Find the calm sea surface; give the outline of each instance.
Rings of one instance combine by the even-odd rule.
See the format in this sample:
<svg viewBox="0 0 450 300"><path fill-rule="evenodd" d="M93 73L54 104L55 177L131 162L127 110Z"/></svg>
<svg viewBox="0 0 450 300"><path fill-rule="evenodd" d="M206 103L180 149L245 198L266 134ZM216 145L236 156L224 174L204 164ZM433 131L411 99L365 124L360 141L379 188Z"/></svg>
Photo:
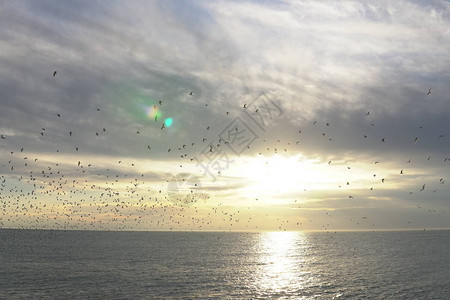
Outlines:
<svg viewBox="0 0 450 300"><path fill-rule="evenodd" d="M369 232L311 233L287 232L256 233L104 232L18 230L0 230L0 299L163 299L180 298L253 299L257 298L308 299L450 299L450 231Z"/></svg>

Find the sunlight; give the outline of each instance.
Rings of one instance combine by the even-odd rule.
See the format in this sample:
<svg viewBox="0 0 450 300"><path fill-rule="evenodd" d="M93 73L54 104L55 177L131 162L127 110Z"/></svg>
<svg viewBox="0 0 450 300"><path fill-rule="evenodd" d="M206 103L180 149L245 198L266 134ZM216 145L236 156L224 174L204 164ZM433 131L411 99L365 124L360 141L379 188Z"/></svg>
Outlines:
<svg viewBox="0 0 450 300"><path fill-rule="evenodd" d="M296 194L306 189L328 189L332 183L336 181L335 176L328 172L324 172L323 167L311 160L307 160L299 155L288 157L280 155L275 155L271 157L261 156L249 159L244 168L241 168L242 176L248 179L250 183L246 190L250 193L257 193L262 196L274 196Z"/></svg>
<svg viewBox="0 0 450 300"><path fill-rule="evenodd" d="M267 232L261 234L258 249L260 253L260 261L261 267L258 273L257 280L257 287L265 292L269 291L277 293L284 292L288 292L286 288L292 288L295 290L300 290L305 282L311 280L310 275L303 270L307 262L305 258L307 255L308 242L306 237L303 233L297 232Z"/></svg>

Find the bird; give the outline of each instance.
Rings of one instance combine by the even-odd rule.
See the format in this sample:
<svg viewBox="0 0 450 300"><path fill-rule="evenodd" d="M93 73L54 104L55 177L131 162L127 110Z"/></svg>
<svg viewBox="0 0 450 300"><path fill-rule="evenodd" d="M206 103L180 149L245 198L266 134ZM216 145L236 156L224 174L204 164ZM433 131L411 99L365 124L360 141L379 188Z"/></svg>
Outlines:
<svg viewBox="0 0 450 300"><path fill-rule="evenodd" d="M189 94L191 96L194 94L191 90Z"/></svg>
<svg viewBox="0 0 450 300"><path fill-rule="evenodd" d="M5 135L1 135L1 137L0 135L1 139L7 139L3 136Z"/></svg>
<svg viewBox="0 0 450 300"><path fill-rule="evenodd" d="M55 77L57 73L56 69L53 73L53 77Z"/></svg>
<svg viewBox="0 0 450 300"><path fill-rule="evenodd" d="M69 135L72 136L72 131L71 132L70 130Z"/></svg>
<svg viewBox="0 0 450 300"><path fill-rule="evenodd" d="M364 115L368 116L370 114L370 110Z"/></svg>
<svg viewBox="0 0 450 300"><path fill-rule="evenodd" d="M62 116L58 113L57 116L60 117Z"/></svg>
<svg viewBox="0 0 450 300"><path fill-rule="evenodd" d="M165 123L163 123L161 127L161 130L165 128Z"/></svg>
<svg viewBox="0 0 450 300"><path fill-rule="evenodd" d="M425 184L423 184L422 188L419 190L422 191L425 189Z"/></svg>
<svg viewBox="0 0 450 300"><path fill-rule="evenodd" d="M431 94L432 90L431 88L430 88L427 94L427 95Z"/></svg>
<svg viewBox="0 0 450 300"><path fill-rule="evenodd" d="M243 107L245 110L247 108L247 104L244 104Z"/></svg>
<svg viewBox="0 0 450 300"><path fill-rule="evenodd" d="M162 101L160 99L159 104L160 105L162 105Z"/></svg>

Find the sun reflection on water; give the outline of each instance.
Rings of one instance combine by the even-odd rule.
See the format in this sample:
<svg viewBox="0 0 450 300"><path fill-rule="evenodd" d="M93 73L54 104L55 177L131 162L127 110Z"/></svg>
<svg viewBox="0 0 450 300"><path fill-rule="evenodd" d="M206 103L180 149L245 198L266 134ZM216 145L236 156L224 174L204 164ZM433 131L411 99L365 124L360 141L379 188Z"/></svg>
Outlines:
<svg viewBox="0 0 450 300"><path fill-rule="evenodd" d="M299 292L309 283L313 280L308 268L309 262L308 243L307 236L300 232L268 232L261 234L256 250L259 254L259 267L257 271L255 286L261 294L274 293L280 296Z"/></svg>

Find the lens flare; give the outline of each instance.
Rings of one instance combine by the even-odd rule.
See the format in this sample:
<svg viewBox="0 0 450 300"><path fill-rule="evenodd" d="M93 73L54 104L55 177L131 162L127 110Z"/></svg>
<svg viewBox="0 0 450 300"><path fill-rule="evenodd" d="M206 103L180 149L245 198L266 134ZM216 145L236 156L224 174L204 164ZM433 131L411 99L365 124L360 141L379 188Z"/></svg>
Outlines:
<svg viewBox="0 0 450 300"><path fill-rule="evenodd" d="M172 118L169 118L165 119L165 125L166 127L170 127L171 126L173 122Z"/></svg>
<svg viewBox="0 0 450 300"><path fill-rule="evenodd" d="M153 119L159 119L161 115L161 112L158 107L154 106L149 106L151 107L145 107L146 113L148 118Z"/></svg>

